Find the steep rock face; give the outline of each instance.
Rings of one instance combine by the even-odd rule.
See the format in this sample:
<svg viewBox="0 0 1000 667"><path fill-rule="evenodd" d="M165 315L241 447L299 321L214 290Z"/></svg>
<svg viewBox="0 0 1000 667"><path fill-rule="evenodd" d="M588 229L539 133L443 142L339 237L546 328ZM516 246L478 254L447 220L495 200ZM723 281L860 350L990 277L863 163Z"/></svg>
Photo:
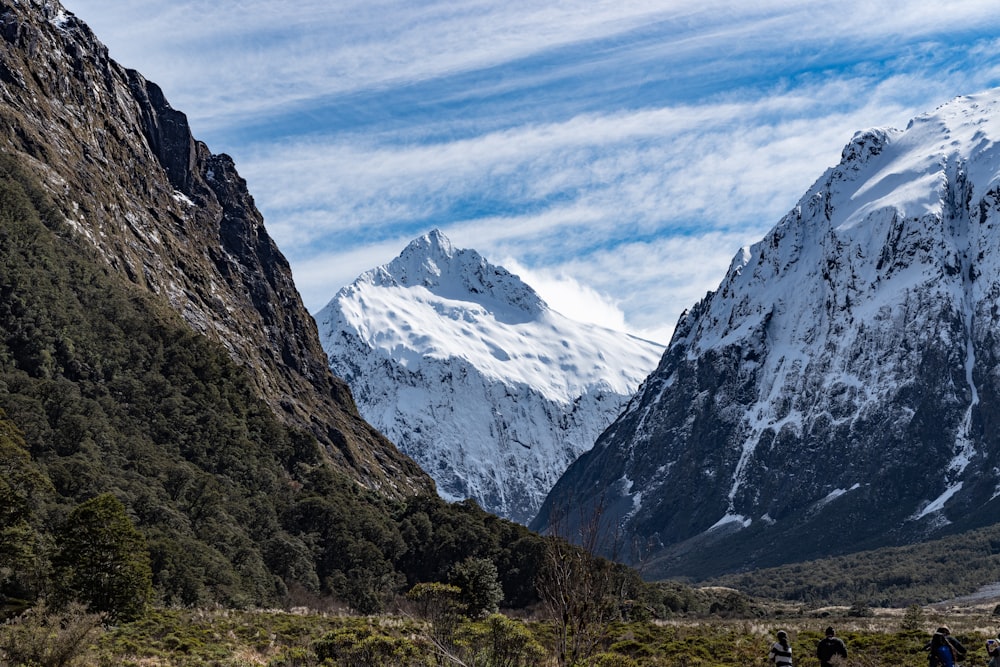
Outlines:
<svg viewBox="0 0 1000 667"><path fill-rule="evenodd" d="M661 363L619 419L601 437L594 449L570 467L548 498L535 527L552 526L561 508L604 504L604 517L612 517L652 555L650 573L703 575L915 540L930 534L994 522L1000 503L1000 439L996 426L1000 414L998 324L1000 316L1000 147L1000 91L961 98L913 120L906 130L873 130L857 134L844 150L840 164L828 171L762 241L738 253L720 287L683 315Z"/></svg>
<svg viewBox="0 0 1000 667"><path fill-rule="evenodd" d="M453 501L471 497L493 513L524 523L531 519L549 489L569 463L586 450L619 413L663 348L618 332L570 321L550 309L530 287L501 267L494 266L473 250L454 249L444 235L435 231L413 241L393 262L367 272L337 295L317 316L323 344L336 374L348 380L362 414L434 477L441 495Z"/></svg>
<svg viewBox="0 0 1000 667"><path fill-rule="evenodd" d="M215 155L192 137L185 115L171 108L159 87L114 62L86 25L52 0L0 0L0 149L21 153L32 161L72 226L99 249L109 265L137 286L165 298L196 331L220 341L236 360L248 368L262 396L286 423L312 431L325 446L333 462L365 484L393 495L431 488L431 480L358 415L346 384L330 375L313 321L294 287L287 262L268 235L250 194L228 155Z"/></svg>

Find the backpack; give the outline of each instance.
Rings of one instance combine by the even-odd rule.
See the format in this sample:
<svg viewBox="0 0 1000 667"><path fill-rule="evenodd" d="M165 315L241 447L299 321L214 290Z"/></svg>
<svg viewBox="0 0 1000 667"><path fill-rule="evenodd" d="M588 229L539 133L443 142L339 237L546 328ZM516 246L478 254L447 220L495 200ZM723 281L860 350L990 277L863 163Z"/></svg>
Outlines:
<svg viewBox="0 0 1000 667"><path fill-rule="evenodd" d="M929 656L929 667L951 667L951 665L955 665L956 660L955 656L956 652L950 643L946 642L936 649L931 648ZM947 650L952 659L950 665L943 659L940 653L941 650Z"/></svg>
<svg viewBox="0 0 1000 667"><path fill-rule="evenodd" d="M946 637L947 642L952 651L954 661L957 662L964 659L966 656L966 651L963 645L953 641L948 637Z"/></svg>

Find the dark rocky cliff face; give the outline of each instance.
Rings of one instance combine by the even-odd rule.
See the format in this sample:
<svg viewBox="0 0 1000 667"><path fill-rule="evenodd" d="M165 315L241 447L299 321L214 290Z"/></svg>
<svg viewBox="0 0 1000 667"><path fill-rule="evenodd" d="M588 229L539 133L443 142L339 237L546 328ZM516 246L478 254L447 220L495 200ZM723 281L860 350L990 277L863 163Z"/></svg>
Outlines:
<svg viewBox="0 0 1000 667"><path fill-rule="evenodd" d="M995 523L1000 509L998 346L1000 279L997 138L1000 133L1000 94L993 91L957 100L899 130L860 132L845 149L840 164L827 172L763 240L739 253L719 287L682 317L662 361L624 412L590 451L575 462L552 490L533 527L545 530L601 506L606 526L640 547L650 575L708 575L918 541L931 536Z"/></svg>
<svg viewBox="0 0 1000 667"><path fill-rule="evenodd" d="M118 66L90 30L56 2L41 0L0 0L0 150L21 154L33 165L73 228L96 246L109 265L136 286L168 301L196 331L221 342L235 359L248 369L261 395L285 423L312 431L326 448L332 462L367 486L395 496L433 488L429 477L359 416L346 384L330 375L314 324L296 291L287 262L268 235L254 202L229 156L215 155L193 138L184 113L171 108L160 89L137 73Z"/></svg>

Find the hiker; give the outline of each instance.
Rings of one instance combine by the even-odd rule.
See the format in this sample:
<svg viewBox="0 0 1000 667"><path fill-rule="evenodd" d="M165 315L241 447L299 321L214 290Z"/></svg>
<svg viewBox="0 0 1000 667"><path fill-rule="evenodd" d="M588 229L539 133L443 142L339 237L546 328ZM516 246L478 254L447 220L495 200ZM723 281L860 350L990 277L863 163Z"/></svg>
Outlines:
<svg viewBox="0 0 1000 667"><path fill-rule="evenodd" d="M955 661L953 652L944 634L940 632L935 632L928 646L929 654L929 667L955 667Z"/></svg>
<svg viewBox="0 0 1000 667"><path fill-rule="evenodd" d="M792 667L792 654L786 631L778 631L776 636L777 640L771 647L769 654L769 660L777 667Z"/></svg>
<svg viewBox="0 0 1000 667"><path fill-rule="evenodd" d="M1000 667L1000 632L998 632L997 639L988 639L986 642L986 647L989 658L988 667Z"/></svg>
<svg viewBox="0 0 1000 667"><path fill-rule="evenodd" d="M951 635L950 630L947 626L941 626L935 632L930 642L924 645L923 650L930 651L929 659L931 667L939 666L945 664L940 657L935 657L934 650L939 649L941 644L945 645L950 649L951 665L953 665L966 657L967 650L958 639Z"/></svg>
<svg viewBox="0 0 1000 667"><path fill-rule="evenodd" d="M835 631L832 626L825 629L825 638L818 643L816 654L822 667L833 667L835 662L839 664L847 659L847 651L845 643L840 638L835 636Z"/></svg>
<svg viewBox="0 0 1000 667"><path fill-rule="evenodd" d="M929 651L929 667L956 667L957 662L965 657L966 650L959 640L951 636L948 626L942 626L937 629L928 645L924 648Z"/></svg>

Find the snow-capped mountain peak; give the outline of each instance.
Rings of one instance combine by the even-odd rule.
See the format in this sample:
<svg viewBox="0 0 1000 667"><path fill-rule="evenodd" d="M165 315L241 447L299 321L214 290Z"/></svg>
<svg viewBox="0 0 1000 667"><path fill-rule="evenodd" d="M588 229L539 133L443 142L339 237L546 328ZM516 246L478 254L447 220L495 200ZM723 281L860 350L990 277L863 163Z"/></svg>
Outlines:
<svg viewBox="0 0 1000 667"><path fill-rule="evenodd" d="M450 300L478 303L499 319L514 320L534 317L548 308L534 290L504 268L490 264L476 250L466 249L455 250L447 236L438 230L432 231L410 242L398 257L389 263L362 275L359 279L380 287L422 287L435 296Z"/></svg>
<svg viewBox="0 0 1000 667"><path fill-rule="evenodd" d="M994 520L1000 497L1000 442L995 415L1000 413L1000 146L1000 89L957 99L915 119L904 129L874 129L857 133L845 147L839 164L826 172L762 240L738 252L718 289L682 315L660 367L648 378L627 412L570 468L554 489L536 527L542 528L553 503L587 506L599 497L624 518L625 535L654 541L663 547L662 575L770 564L870 546L914 540L951 523L975 525ZM717 539L711 549L729 554L706 566L697 547ZM779 541L782 551L766 548Z"/></svg>
<svg viewBox="0 0 1000 667"><path fill-rule="evenodd" d="M454 500L473 496L486 508L520 521L529 519L556 478L577 455L589 448L657 363L662 346L598 326L574 322L548 307L532 288L502 267L491 264L474 250L455 249L439 230L414 239L393 261L362 274L354 283L342 289L316 317L333 371L349 382L363 416L386 434L435 478L443 495Z"/></svg>
<svg viewBox="0 0 1000 667"><path fill-rule="evenodd" d="M475 250L455 250L442 232L434 231L411 242L397 259L363 274L354 283L342 289L318 316L323 330L350 328L371 348L390 350L400 363L413 368L423 359L460 359L491 379L529 385L551 400L568 403L581 394L599 387L628 396L653 366L661 348L656 344L595 325L572 321L549 308L534 290L504 268L490 264Z"/></svg>

